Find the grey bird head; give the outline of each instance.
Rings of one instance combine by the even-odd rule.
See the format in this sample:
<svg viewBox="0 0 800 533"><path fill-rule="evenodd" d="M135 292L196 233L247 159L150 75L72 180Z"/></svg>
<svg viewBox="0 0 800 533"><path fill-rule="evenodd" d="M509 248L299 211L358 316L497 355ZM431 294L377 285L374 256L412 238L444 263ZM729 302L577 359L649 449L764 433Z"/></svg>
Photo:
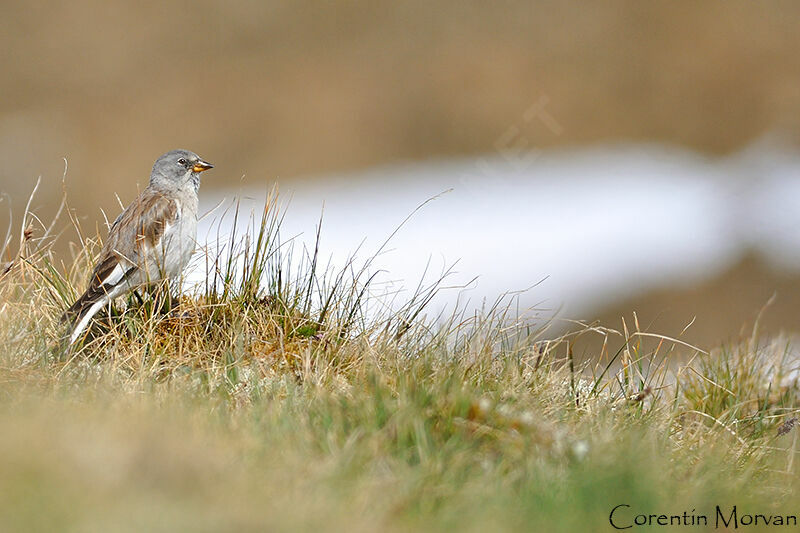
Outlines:
<svg viewBox="0 0 800 533"><path fill-rule="evenodd" d="M196 189L200 186L200 173L212 168L213 165L205 161L195 153L187 150L178 149L166 153L157 159L152 170L150 182L151 186L174 189L190 184Z"/></svg>

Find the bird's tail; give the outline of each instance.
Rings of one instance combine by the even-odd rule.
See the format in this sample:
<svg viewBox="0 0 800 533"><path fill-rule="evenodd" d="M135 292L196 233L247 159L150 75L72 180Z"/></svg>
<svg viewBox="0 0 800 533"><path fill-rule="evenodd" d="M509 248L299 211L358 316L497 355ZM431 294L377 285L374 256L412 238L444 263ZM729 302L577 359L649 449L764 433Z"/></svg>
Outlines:
<svg viewBox="0 0 800 533"><path fill-rule="evenodd" d="M83 310L88 309L92 298L88 290L84 293L61 315L60 320L63 323L72 323L81 315Z"/></svg>
<svg viewBox="0 0 800 533"><path fill-rule="evenodd" d="M68 323L69 345L73 344L84 331L93 317L109 300L108 294L104 291L90 289L81 295L76 302L69 307L64 313L61 318L62 322Z"/></svg>

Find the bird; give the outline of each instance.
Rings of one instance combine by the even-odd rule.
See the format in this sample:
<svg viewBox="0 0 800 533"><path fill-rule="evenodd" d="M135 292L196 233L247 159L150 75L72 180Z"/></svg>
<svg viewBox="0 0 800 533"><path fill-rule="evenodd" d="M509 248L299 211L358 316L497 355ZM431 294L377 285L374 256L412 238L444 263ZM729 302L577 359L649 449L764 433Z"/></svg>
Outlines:
<svg viewBox="0 0 800 533"><path fill-rule="evenodd" d="M131 204L127 206L112 224L91 275L87 289L65 312L62 319L70 323L69 346L79 339L94 316L114 299L142 287L151 286L165 280L173 280L180 276L195 251L200 174L212 168L211 164L192 151L177 149L163 154L154 163L148 185Z"/></svg>

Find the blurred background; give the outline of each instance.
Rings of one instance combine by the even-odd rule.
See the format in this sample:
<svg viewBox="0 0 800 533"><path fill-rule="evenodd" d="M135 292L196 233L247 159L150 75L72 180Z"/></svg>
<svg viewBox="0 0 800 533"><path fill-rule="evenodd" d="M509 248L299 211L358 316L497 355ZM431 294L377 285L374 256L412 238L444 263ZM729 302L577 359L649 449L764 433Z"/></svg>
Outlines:
<svg viewBox="0 0 800 533"><path fill-rule="evenodd" d="M115 194L127 204L145 184L155 157L174 147L193 149L217 166L204 176L202 195L206 208L241 193L256 207L274 182L290 202L286 230L308 243L325 202L322 248L339 259L363 244L368 256L418 204L448 189L405 224L378 264L392 281L413 287L426 268L434 275L458 260L452 285L469 284L470 291L451 293L477 307L505 291L529 288L523 303L616 327L636 310L643 328L674 336L695 319L682 338L706 345L736 339L775 294L761 322L767 332L800 330L800 60L800 4L787 0L768 3L616 0L601 3L555 0L486 2L468 1L210 1L142 3L77 0L70 2L3 2L0 6L0 185L17 223L37 176L43 181L33 207L46 221L61 197L65 157L69 166L65 186L70 204L86 228L100 228L103 209L113 218L119 209Z"/></svg>

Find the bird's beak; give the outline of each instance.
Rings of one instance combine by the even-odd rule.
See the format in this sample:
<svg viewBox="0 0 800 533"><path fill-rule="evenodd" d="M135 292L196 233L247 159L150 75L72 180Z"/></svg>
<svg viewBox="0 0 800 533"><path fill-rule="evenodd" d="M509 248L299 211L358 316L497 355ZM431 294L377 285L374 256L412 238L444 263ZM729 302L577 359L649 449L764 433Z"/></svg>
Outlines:
<svg viewBox="0 0 800 533"><path fill-rule="evenodd" d="M203 172L212 168L213 168L213 165L203 160L199 160L193 165L192 170L193 172L198 173Z"/></svg>

